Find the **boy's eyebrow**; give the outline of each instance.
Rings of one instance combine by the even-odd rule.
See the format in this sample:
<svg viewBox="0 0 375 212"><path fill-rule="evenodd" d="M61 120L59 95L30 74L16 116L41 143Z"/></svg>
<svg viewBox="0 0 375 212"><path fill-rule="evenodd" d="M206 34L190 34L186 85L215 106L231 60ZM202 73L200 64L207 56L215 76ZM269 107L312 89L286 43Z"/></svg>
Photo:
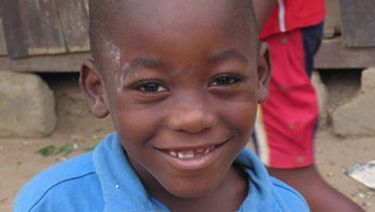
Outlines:
<svg viewBox="0 0 375 212"><path fill-rule="evenodd" d="M222 62L226 60L232 59L236 59L243 63L248 63L248 59L235 49L227 49L227 50L214 54L208 57L208 63L213 63L211 64Z"/></svg>
<svg viewBox="0 0 375 212"><path fill-rule="evenodd" d="M218 63L231 59L236 59L243 63L248 63L248 61L245 56L244 56L235 49L227 49L227 50L211 55L208 57L207 62L213 64ZM131 70L136 69L141 67L153 69L159 68L164 66L168 63L166 61L160 58L155 58L149 57L151 58L145 57L140 57L142 58L137 58L130 61L129 66L129 70Z"/></svg>
<svg viewBox="0 0 375 212"><path fill-rule="evenodd" d="M163 60L158 58L151 58L144 57L140 58L137 58L131 61L130 64L129 68L131 69L135 69L141 67L148 68L152 69L159 68L165 65L167 63Z"/></svg>

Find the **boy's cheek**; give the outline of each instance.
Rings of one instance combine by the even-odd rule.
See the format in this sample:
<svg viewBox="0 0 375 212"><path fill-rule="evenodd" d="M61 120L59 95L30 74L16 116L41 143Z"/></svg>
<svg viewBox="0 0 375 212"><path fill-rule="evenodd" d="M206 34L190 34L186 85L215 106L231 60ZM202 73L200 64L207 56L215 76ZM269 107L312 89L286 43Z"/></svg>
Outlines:
<svg viewBox="0 0 375 212"><path fill-rule="evenodd" d="M122 105L124 106L119 105L118 108L114 114L113 118L115 125L116 130L123 135L128 137L127 140L136 141L140 140L141 141L148 140L147 135L148 136L157 130L158 126L160 123L159 118L159 114L155 111L147 112L143 112L139 110L132 110L131 105Z"/></svg>
<svg viewBox="0 0 375 212"><path fill-rule="evenodd" d="M238 130L239 130L244 134L251 134L252 130L253 130L253 126L255 122L257 110L257 103L254 101L248 101L250 102L245 102L239 103L235 105L232 105L233 110L231 112L231 119L232 125L237 126Z"/></svg>

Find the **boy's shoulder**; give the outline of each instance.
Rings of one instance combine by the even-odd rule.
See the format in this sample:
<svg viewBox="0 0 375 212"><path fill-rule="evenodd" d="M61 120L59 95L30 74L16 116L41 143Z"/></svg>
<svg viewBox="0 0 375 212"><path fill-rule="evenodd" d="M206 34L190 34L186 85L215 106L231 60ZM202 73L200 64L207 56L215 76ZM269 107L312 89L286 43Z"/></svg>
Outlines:
<svg viewBox="0 0 375 212"><path fill-rule="evenodd" d="M249 177L249 193L242 206L240 211L298 211L305 212L309 211L309 207L303 197L295 190L281 181L269 175L265 167L254 153L249 150L246 147L240 154L236 161L243 165L245 171Z"/></svg>
<svg viewBox="0 0 375 212"><path fill-rule="evenodd" d="M285 204L290 211L309 211L309 207L307 203L300 193L299 193L294 189L288 185L281 181L273 177L270 177L273 188L274 197L277 199L282 199L282 201L277 201L280 203L285 203Z"/></svg>
<svg viewBox="0 0 375 212"><path fill-rule="evenodd" d="M92 160L92 153L87 153L83 155L63 162L45 170L36 176L21 189L16 198L14 205L14 211L63 211L70 211L69 204L67 203L78 202L86 202L86 206L93 208L97 207L101 202L101 195L100 184L98 180ZM91 198L94 201L86 201ZM58 208L56 208L56 203L58 203Z"/></svg>

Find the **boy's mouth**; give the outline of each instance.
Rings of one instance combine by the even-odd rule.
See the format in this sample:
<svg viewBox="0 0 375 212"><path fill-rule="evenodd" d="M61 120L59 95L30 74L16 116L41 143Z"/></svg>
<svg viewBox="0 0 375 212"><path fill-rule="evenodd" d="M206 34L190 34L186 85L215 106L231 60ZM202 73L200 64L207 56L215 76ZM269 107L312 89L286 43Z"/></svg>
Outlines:
<svg viewBox="0 0 375 212"><path fill-rule="evenodd" d="M209 145L209 146L193 148L175 149L158 149L161 151L175 158L177 158L183 160L193 159L207 154L213 151L219 147L225 144L227 142L222 142L224 143Z"/></svg>
<svg viewBox="0 0 375 212"><path fill-rule="evenodd" d="M194 149L188 150L166 150L167 153L171 156L181 159L191 159L199 156L204 155L209 153L217 147L214 145L203 148Z"/></svg>
<svg viewBox="0 0 375 212"><path fill-rule="evenodd" d="M210 144L206 144L198 146L175 146L159 148L155 148L165 160L166 162L177 170L185 170L185 171L189 170L191 171L202 170L213 165L223 154L226 154L226 148L223 147L227 145L226 144L230 142L231 138L229 138L220 143Z"/></svg>

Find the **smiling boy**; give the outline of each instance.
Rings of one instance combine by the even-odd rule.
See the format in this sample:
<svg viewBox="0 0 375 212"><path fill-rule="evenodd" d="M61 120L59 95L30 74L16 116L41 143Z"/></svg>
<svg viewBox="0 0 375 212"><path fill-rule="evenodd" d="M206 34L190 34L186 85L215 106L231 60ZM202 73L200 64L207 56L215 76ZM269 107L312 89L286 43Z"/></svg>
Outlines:
<svg viewBox="0 0 375 212"><path fill-rule="evenodd" d="M93 152L63 163L40 174L22 189L15 203L15 211L227 211L309 211L306 203L298 193L281 182L269 177L264 167L252 153L244 148L252 132L258 104L267 98L267 87L270 73L264 58L264 48L260 49L251 1L241 0L197 0L193 1L173 0L157 0L153 1L137 0L91 0L90 5L90 34L94 59L85 61L82 66L80 85L85 94L92 112L99 118L111 115L116 131L101 142Z"/></svg>

